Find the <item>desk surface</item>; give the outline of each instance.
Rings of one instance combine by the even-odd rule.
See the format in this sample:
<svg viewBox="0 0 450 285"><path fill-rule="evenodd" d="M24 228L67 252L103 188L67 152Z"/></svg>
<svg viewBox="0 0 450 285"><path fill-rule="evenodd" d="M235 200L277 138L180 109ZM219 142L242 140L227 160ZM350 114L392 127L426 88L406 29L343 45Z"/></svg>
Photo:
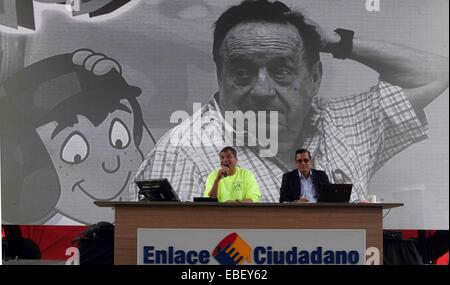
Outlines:
<svg viewBox="0 0 450 285"><path fill-rule="evenodd" d="M403 203L253 203L231 202L224 203L210 202L162 202L140 201L95 201L94 204L101 207L126 207L130 206L149 207L156 206L179 207L208 207L212 206L229 208L227 207L249 207L258 208L265 207L269 208L290 207L336 207L359 208L363 207L366 208L381 207L384 209L389 209L403 206Z"/></svg>
<svg viewBox="0 0 450 285"><path fill-rule="evenodd" d="M115 207L115 264L136 264L137 258L137 229L141 228L180 229L317 229L364 229L366 234L366 248L375 247L379 249L381 261L383 257L383 234L382 227L383 215L382 210L403 206L401 203L300 203L245 203L233 202L227 203L195 202L154 202L142 201L130 202L108 201L98 201L94 204L103 207ZM225 211L227 218L223 218Z"/></svg>

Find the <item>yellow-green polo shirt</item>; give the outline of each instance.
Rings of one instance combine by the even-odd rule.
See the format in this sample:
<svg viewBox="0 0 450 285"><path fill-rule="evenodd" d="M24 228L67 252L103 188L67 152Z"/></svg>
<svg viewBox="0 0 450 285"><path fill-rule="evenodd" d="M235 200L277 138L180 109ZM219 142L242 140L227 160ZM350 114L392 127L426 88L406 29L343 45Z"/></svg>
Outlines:
<svg viewBox="0 0 450 285"><path fill-rule="evenodd" d="M234 175L225 177L220 180L218 187L218 201L222 202L230 200L243 200L250 199L254 202L258 202L261 196L258 184L255 177L252 172L244 168L236 167L236 171ZM211 189L218 174L218 169L209 174L205 187L205 191L204 196L207 197Z"/></svg>

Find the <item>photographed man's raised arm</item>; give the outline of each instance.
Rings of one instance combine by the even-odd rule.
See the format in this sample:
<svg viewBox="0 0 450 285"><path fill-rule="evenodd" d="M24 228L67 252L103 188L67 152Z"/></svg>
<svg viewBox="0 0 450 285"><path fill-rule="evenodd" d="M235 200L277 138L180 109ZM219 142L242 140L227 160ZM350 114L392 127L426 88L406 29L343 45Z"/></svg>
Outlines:
<svg viewBox="0 0 450 285"><path fill-rule="evenodd" d="M449 82L449 62L447 58L427 52L404 46L383 41L369 40L362 37L355 33L352 51L348 58L361 63L373 69L379 73L380 79L389 83L402 87L406 96L407 96L416 110L421 110L434 100L448 88ZM326 37L321 30L322 51L325 52L333 53L341 38L336 32L328 32Z"/></svg>
<svg viewBox="0 0 450 285"><path fill-rule="evenodd" d="M449 84L449 63L447 58L404 46L388 43L389 42L367 40L355 38L353 42L353 49L350 58L372 68L379 73L380 79L403 88L405 94L410 100L413 106L416 110L420 110L424 108L446 90Z"/></svg>

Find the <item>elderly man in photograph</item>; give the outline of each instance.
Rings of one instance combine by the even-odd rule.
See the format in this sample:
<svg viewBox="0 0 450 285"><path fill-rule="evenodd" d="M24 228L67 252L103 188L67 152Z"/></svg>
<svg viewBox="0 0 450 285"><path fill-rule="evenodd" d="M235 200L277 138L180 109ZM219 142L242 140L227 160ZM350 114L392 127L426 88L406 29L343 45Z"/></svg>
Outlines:
<svg viewBox="0 0 450 285"><path fill-rule="evenodd" d="M258 137L257 145L236 145L236 149L240 154L240 165L252 171L261 188L261 202L277 202L283 173L288 172L292 161L292 149L307 148L314 157L314 165L319 169L325 170L333 183L353 183L351 201L366 199L369 182L379 169L394 156L413 144L428 138L428 123L423 109L448 88L448 59L431 53L384 41L369 39L370 35L362 35L355 31L339 28L327 31L299 12L295 11L278 1L243 1L243 2L226 10L215 23L213 51L219 90L199 111L164 135L140 167L136 179L170 177L171 183L183 199L190 200L203 192L207 176L216 165L218 146L230 145L225 141L205 141L206 136L192 132L188 125L196 118L201 117L201 130L203 134L220 133L227 124L224 119L226 111L257 112L278 111L278 150L272 157L259 155L265 146ZM349 60L367 66L379 74L379 81L368 87L362 93L333 98L319 93L323 71L319 53L328 53L338 60ZM184 138L183 143L174 143L173 136ZM200 138L189 143L188 137Z"/></svg>

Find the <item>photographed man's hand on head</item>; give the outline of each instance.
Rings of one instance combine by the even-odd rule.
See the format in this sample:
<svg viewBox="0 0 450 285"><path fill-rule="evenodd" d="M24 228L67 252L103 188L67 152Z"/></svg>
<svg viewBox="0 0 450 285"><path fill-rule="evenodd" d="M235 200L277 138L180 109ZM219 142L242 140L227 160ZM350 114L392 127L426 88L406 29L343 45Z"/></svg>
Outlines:
<svg viewBox="0 0 450 285"><path fill-rule="evenodd" d="M331 53L339 42L340 41L340 37L337 33L330 29L323 27L308 17L305 17L304 20L306 24L312 26L318 35L319 36L320 46L320 52Z"/></svg>
<svg viewBox="0 0 450 285"><path fill-rule="evenodd" d="M408 47L377 40L371 40L355 31L354 38L349 51L348 58L363 64L373 69L379 73L380 79L394 85L397 85L403 88L405 94L411 102L416 111L420 111L435 99L447 89L449 84L449 67L448 59L440 56ZM320 40L320 52L335 54L340 48L341 36L334 30L324 28L319 24L310 18L306 17L304 19L305 23L313 27L319 36Z"/></svg>

